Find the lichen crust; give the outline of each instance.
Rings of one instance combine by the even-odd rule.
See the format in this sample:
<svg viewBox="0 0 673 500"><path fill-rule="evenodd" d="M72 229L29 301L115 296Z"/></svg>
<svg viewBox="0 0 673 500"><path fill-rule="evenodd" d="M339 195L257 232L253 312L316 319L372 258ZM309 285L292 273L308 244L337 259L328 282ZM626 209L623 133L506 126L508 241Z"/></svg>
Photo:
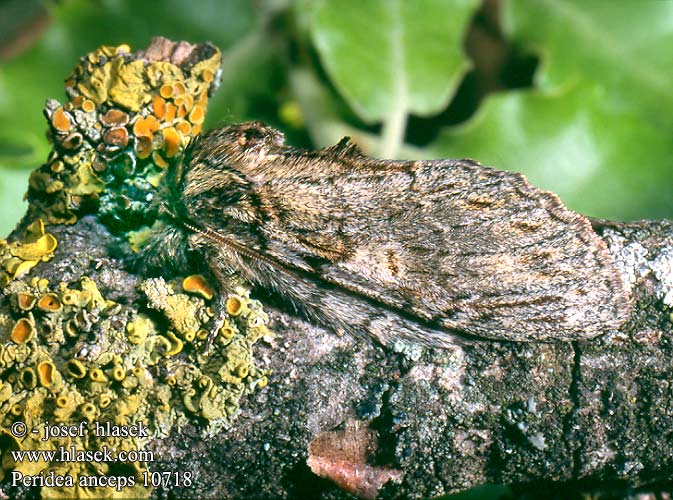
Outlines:
<svg viewBox="0 0 673 500"><path fill-rule="evenodd" d="M103 46L82 58L66 81L65 88L68 100L63 104L54 99L48 99L44 112L48 122L48 135L53 147L46 163L30 175L28 195L30 219L41 217L47 224L74 223L79 215L96 211L111 229L122 231L136 229L148 223L154 216L148 208L163 175L170 163L178 160L183 149L201 130L210 94L216 86L221 58L220 50L209 44L194 46L183 44L199 56L181 60L177 55L165 60L148 50L133 53L126 44L114 47ZM175 53L180 52L182 45L177 45Z"/></svg>

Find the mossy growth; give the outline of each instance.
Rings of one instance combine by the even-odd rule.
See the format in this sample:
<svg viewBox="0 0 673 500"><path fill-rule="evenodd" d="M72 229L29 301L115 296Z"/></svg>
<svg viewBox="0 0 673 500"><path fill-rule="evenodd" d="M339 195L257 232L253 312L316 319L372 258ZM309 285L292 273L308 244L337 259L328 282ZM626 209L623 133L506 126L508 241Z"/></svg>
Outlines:
<svg viewBox="0 0 673 500"><path fill-rule="evenodd" d="M73 224L84 213L94 213L115 233L131 242L156 218L154 200L167 167L178 160L187 143L200 132L209 95L217 80L221 53L210 44L193 45L156 38L145 51L131 53L128 46L103 47L83 57L66 82L67 102L48 101L45 111L54 148L47 162L31 175L28 192L29 210L24 223L24 234L12 243L0 240L0 449L2 456L1 479L16 471L29 475L54 473L74 478L75 484L41 489L43 498L145 498L151 493L141 480L152 460L141 455L125 461L13 461L11 450L103 450L143 452L151 439L165 436L189 422L201 427L205 435L220 432L234 421L242 395L267 384L269 373L255 365L252 348L257 339L270 335L262 306L240 287L222 301L206 278L195 274L182 280L148 279L140 284L143 299L139 303L119 304L107 299L89 275L71 282L52 282L40 277L40 263L51 259L56 249L68 253L68 241L57 241L44 224ZM148 436L94 436L91 432L95 422L119 426L143 426ZM134 487L90 487L77 481L84 477L111 477L119 474L135 478ZM44 438L44 425L77 425L88 424L85 435ZM24 438L12 433L12 424L24 422L28 431ZM219 313L227 317L215 332ZM215 309L218 302L227 302L223 312Z"/></svg>

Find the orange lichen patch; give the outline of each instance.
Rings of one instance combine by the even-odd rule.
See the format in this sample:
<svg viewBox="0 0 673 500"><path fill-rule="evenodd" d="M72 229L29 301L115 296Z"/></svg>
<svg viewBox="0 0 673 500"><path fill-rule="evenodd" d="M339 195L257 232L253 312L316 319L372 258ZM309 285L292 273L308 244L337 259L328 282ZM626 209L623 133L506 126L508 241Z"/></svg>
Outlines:
<svg viewBox="0 0 673 500"><path fill-rule="evenodd" d="M117 146L122 147L126 147L128 143L128 132L126 128L122 127L116 127L108 130L104 135L104 142L109 145Z"/></svg>
<svg viewBox="0 0 673 500"><path fill-rule="evenodd" d="M172 122L175 118L176 116L177 110L176 106L172 103L168 102L167 104L166 102L166 110L165 119L164 121L168 123Z"/></svg>
<svg viewBox="0 0 673 500"><path fill-rule="evenodd" d="M119 109L113 108L110 109L103 115L100 118L101 123L107 126L124 126L129 122L129 118L128 114Z"/></svg>
<svg viewBox="0 0 673 500"><path fill-rule="evenodd" d="M187 110L191 110L194 105L194 99L192 95L190 94L185 94L183 97L183 104Z"/></svg>
<svg viewBox="0 0 673 500"><path fill-rule="evenodd" d="M197 135L201 132L202 126L201 124L197 124L192 127L192 136L196 136Z"/></svg>
<svg viewBox="0 0 673 500"><path fill-rule="evenodd" d="M180 151L181 141L181 137L174 127L170 127L162 130L164 141L164 145L165 153L167 158L171 158L175 156Z"/></svg>
<svg viewBox="0 0 673 500"><path fill-rule="evenodd" d="M150 115L145 118L142 118L136 121L133 127L134 134L138 137L143 136L152 137L154 133L158 131L160 127L160 123L155 116Z"/></svg>
<svg viewBox="0 0 673 500"><path fill-rule="evenodd" d="M49 361L45 361L38 364L37 367L38 378L41 385L45 387L51 386L54 382L56 371L55 365Z"/></svg>
<svg viewBox="0 0 673 500"><path fill-rule="evenodd" d="M210 83L214 80L215 74L211 71L205 68L201 75L202 80L206 82L206 83Z"/></svg>
<svg viewBox="0 0 673 500"><path fill-rule="evenodd" d="M176 125L176 129L184 136L189 136L191 132L192 128L191 124L187 121L186 120L182 120Z"/></svg>
<svg viewBox="0 0 673 500"><path fill-rule="evenodd" d="M38 309L47 312L55 312L61 310L62 305L56 294L52 293L47 293L38 300L37 305Z"/></svg>
<svg viewBox="0 0 673 500"><path fill-rule="evenodd" d="M188 113L188 111L184 105L181 105L177 107L177 117L180 118L184 118Z"/></svg>
<svg viewBox="0 0 673 500"><path fill-rule="evenodd" d="M33 295L28 293L20 292L16 296L17 304L19 308L24 311L28 311L32 309L35 305L38 299Z"/></svg>
<svg viewBox="0 0 673 500"><path fill-rule="evenodd" d="M93 112L96 108L96 106L94 102L88 99L87 99L82 102L81 107L82 110L88 113Z"/></svg>
<svg viewBox="0 0 673 500"><path fill-rule="evenodd" d="M83 142L83 138L81 134L76 132L69 135L61 141L61 146L66 149L73 150L77 149L81 146Z"/></svg>
<svg viewBox="0 0 673 500"><path fill-rule="evenodd" d="M189 115L189 121L195 124L200 124L204 121L205 115L204 109L201 105L196 105L192 110Z"/></svg>
<svg viewBox="0 0 673 500"><path fill-rule="evenodd" d="M79 108L83 103L85 99L81 96L76 96L71 99L67 105L69 104L72 108Z"/></svg>
<svg viewBox="0 0 673 500"><path fill-rule="evenodd" d="M237 316L241 314L244 309L244 305L240 298L233 296L227 298L225 305L226 311L229 315L233 316Z"/></svg>
<svg viewBox="0 0 673 500"><path fill-rule="evenodd" d="M50 170L54 173L60 173L64 171L65 167L64 162L59 160L57 160L50 164Z"/></svg>
<svg viewBox="0 0 673 500"><path fill-rule="evenodd" d="M152 139L147 136L140 136L136 138L135 145L135 151L139 159L144 159L150 156L153 150L153 146Z"/></svg>
<svg viewBox="0 0 673 500"><path fill-rule="evenodd" d="M54 112L52 116L52 124L55 129L61 132L66 132L71 129L72 124L72 120L62 107L58 107Z"/></svg>
<svg viewBox="0 0 673 500"><path fill-rule="evenodd" d="M182 283L182 287L185 292L197 294L204 298L204 299L209 300L213 298L214 294L212 287L210 287L205 278L201 275L192 275L185 278Z"/></svg>
<svg viewBox="0 0 673 500"><path fill-rule="evenodd" d="M173 100L174 104L179 108L184 107L185 110L189 111L194 105L194 101L193 97L189 94L184 94L184 95L177 97Z"/></svg>
<svg viewBox="0 0 673 500"><path fill-rule="evenodd" d="M165 99L172 97L173 93L173 86L169 84L166 84L162 85L159 91L160 96L164 98Z"/></svg>
<svg viewBox="0 0 673 500"><path fill-rule="evenodd" d="M185 94L186 90L185 85L181 82L177 82L173 84L173 95L176 96L180 96L184 94Z"/></svg>
<svg viewBox="0 0 673 500"><path fill-rule="evenodd" d="M20 318L15 324L12 330L10 335L10 339L17 344L22 344L28 341L34 336L35 328L31 321L26 318Z"/></svg>
<svg viewBox="0 0 673 500"><path fill-rule="evenodd" d="M161 96L155 95L152 100L152 104L153 110L154 115L160 120L165 117L166 113L166 104L165 100Z"/></svg>
<svg viewBox="0 0 673 500"><path fill-rule="evenodd" d="M167 168L169 165L167 161L156 151L152 152L152 157L154 164L162 168Z"/></svg>

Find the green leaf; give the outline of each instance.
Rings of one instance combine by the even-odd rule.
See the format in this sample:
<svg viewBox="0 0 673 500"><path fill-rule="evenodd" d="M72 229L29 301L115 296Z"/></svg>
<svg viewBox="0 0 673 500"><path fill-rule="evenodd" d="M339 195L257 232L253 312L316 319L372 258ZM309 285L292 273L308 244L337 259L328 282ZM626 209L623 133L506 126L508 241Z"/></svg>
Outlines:
<svg viewBox="0 0 673 500"><path fill-rule="evenodd" d="M23 201L23 196L27 189L27 171L9 169L2 171L0 179L0 213L2 213L2 224L0 238L5 238L14 228L26 211L28 207L27 202Z"/></svg>
<svg viewBox="0 0 673 500"><path fill-rule="evenodd" d="M543 88L552 89L580 79L595 81L607 90L604 105L641 114L647 119L668 127L673 124L673 72L669 69L673 56L673 2L653 0L623 1L551 0L512 0L504 3L504 25L509 37L522 47L537 51L542 56L542 65L537 75L537 85Z"/></svg>
<svg viewBox="0 0 673 500"><path fill-rule="evenodd" d="M334 83L351 106L367 122L386 120L392 113L399 112L426 115L437 112L446 106L457 84L469 65L462 48L462 41L468 24L478 4L477 0L342 0L336 1L322 0L315 5L310 28L313 40L323 63Z"/></svg>
<svg viewBox="0 0 673 500"><path fill-rule="evenodd" d="M673 142L655 126L632 113L604 106L605 92L600 84L568 85L551 96L531 91L512 92L491 97L484 104L479 114L464 127L445 131L432 148L436 157L471 157L495 168L522 172L538 187L556 192L570 208L591 216L624 220L651 217L670 217L673 213L673 198L670 193L673 182Z"/></svg>

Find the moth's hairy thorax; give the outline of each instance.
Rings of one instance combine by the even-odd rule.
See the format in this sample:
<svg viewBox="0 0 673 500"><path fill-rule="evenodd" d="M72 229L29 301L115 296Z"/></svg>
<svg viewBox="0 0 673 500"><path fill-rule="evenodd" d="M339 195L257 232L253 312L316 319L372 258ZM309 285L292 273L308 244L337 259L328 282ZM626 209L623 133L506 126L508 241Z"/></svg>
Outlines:
<svg viewBox="0 0 673 500"><path fill-rule="evenodd" d="M141 270L144 274L153 275L161 274L167 277L175 276L199 269L198 259L189 243L190 234L183 228L172 223L160 222L153 227L152 232L145 241L134 259L134 267Z"/></svg>

